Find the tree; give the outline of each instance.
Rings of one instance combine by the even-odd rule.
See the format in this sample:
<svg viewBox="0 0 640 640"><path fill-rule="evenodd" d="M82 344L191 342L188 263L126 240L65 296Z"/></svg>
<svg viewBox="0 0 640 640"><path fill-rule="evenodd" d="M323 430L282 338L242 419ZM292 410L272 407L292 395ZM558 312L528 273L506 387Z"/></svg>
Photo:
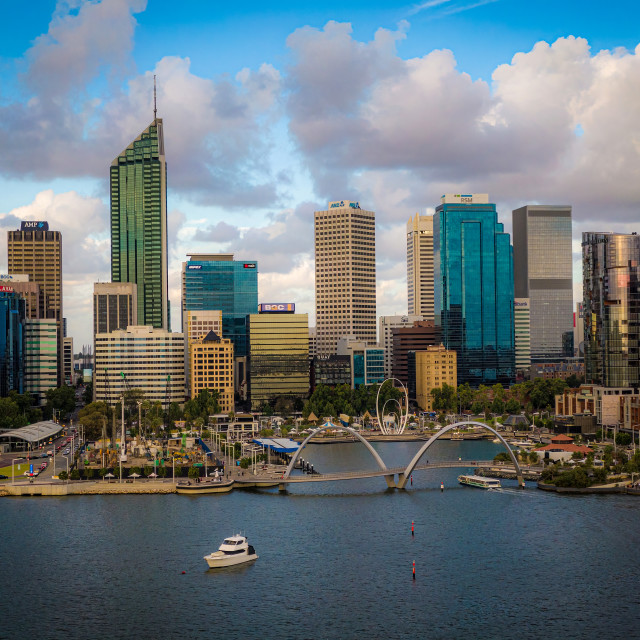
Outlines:
<svg viewBox="0 0 640 640"><path fill-rule="evenodd" d="M513 415L520 412L521 406L519 402L514 398L510 398L507 402L505 406L506 412Z"/></svg>
<svg viewBox="0 0 640 640"><path fill-rule="evenodd" d="M505 392L504 388L501 383L497 383L492 386L493 398L496 399L504 400L505 396Z"/></svg>
<svg viewBox="0 0 640 640"><path fill-rule="evenodd" d="M566 383L569 388L577 388L584 382L584 378L576 375L577 374L572 374L565 379Z"/></svg>
<svg viewBox="0 0 640 640"><path fill-rule="evenodd" d="M491 405L491 411L496 414L500 414L504 413L505 409L505 404L503 400L499 397L495 397Z"/></svg>
<svg viewBox="0 0 640 640"><path fill-rule="evenodd" d="M616 444L620 446L627 446L631 443L632 439L631 438L631 434L623 432L616 433L615 440Z"/></svg>
<svg viewBox="0 0 640 640"><path fill-rule="evenodd" d="M93 382L90 382L85 385L85 388L83 392L83 400L85 404L88 404L92 402L93 396Z"/></svg>
<svg viewBox="0 0 640 640"><path fill-rule="evenodd" d="M58 388L53 388L46 391L46 407L47 413L50 417L53 413L53 409L65 416L73 412L76 406L75 391L71 386L64 385Z"/></svg>
<svg viewBox="0 0 640 640"><path fill-rule="evenodd" d="M85 427L85 437L88 439L101 439L104 428L108 421L109 413L109 408L105 402L100 401L98 402L90 403L79 412L78 417L79 422Z"/></svg>
<svg viewBox="0 0 640 640"><path fill-rule="evenodd" d="M468 383L465 383L458 386L457 390L458 404L461 410L465 410L469 409L474 401L475 391L470 387Z"/></svg>
<svg viewBox="0 0 640 640"><path fill-rule="evenodd" d="M456 406L457 396L456 389L448 384L444 383L441 387L432 388L431 393L433 400L433 406L436 411L447 411L454 410Z"/></svg>

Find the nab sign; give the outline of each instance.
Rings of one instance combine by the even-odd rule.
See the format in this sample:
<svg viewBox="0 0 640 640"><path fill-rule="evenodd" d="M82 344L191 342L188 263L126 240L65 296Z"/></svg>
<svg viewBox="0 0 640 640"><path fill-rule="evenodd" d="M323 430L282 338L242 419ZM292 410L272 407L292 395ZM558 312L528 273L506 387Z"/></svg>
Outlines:
<svg viewBox="0 0 640 640"><path fill-rule="evenodd" d="M32 230L36 230L49 231L48 222L44 221L21 221L21 231Z"/></svg>
<svg viewBox="0 0 640 640"><path fill-rule="evenodd" d="M270 304L259 304L259 313L295 313L295 303L272 303Z"/></svg>

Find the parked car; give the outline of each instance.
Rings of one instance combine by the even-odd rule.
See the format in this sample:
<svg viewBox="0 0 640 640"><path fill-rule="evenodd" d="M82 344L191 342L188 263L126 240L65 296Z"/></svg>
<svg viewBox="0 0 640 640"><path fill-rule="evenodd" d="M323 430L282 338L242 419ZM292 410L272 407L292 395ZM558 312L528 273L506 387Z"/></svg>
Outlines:
<svg viewBox="0 0 640 640"><path fill-rule="evenodd" d="M8 479L8 476L3 474L0 474L0 479Z"/></svg>

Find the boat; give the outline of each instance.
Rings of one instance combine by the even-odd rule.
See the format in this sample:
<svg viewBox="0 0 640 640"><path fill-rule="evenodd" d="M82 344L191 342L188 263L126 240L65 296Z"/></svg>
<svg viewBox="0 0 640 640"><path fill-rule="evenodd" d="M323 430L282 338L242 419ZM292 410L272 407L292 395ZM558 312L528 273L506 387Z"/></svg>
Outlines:
<svg viewBox="0 0 640 640"><path fill-rule="evenodd" d="M181 481L176 484L176 493L184 495L194 495L220 493L230 492L233 488L234 484L234 480L225 480L219 479L215 480L207 479L202 479L202 482Z"/></svg>
<svg viewBox="0 0 640 640"><path fill-rule="evenodd" d="M451 437L451 440L458 441L460 441L464 440L464 437L462 433L458 432L454 432Z"/></svg>
<svg viewBox="0 0 640 640"><path fill-rule="evenodd" d="M499 479L472 475L460 475L458 478L459 484L485 489L500 488L501 487L501 483Z"/></svg>
<svg viewBox="0 0 640 640"><path fill-rule="evenodd" d="M258 557L253 546L249 545L246 536L238 534L224 539L218 550L204 557L205 560L210 568L226 567L246 563L256 560Z"/></svg>

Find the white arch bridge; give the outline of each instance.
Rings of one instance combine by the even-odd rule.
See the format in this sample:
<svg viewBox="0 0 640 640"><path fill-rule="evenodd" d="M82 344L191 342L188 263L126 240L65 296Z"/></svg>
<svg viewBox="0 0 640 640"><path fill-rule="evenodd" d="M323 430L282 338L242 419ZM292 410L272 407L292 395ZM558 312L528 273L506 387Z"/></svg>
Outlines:
<svg viewBox="0 0 640 640"><path fill-rule="evenodd" d="M519 487L524 487L523 474L517 459L508 444L498 432L484 423L472 421L467 421L445 426L431 437L419 450L406 467L388 468L378 453L362 435L350 427L341 427L365 445L378 465L378 469L371 471L358 471L328 474L320 474L302 477L291 477L291 473L301 455L303 449L313 436L324 430L335 427L329 425L316 429L305 439L292 457L279 483L282 490L286 484L304 482L314 482L345 480L381 476L385 478L388 488L404 489L414 470L445 468L459 468L496 466L493 461L459 461L426 463L420 464L421 460L428 450L439 437L449 431L467 425L475 425L488 430L498 438L505 448L514 466Z"/></svg>

